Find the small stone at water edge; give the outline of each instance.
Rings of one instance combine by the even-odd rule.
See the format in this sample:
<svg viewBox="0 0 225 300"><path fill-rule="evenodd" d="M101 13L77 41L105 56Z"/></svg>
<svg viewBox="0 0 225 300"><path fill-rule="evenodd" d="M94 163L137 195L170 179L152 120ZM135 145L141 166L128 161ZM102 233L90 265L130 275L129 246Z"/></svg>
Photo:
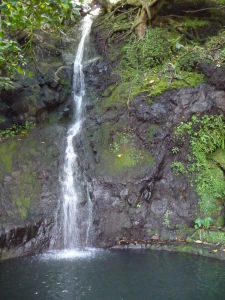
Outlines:
<svg viewBox="0 0 225 300"><path fill-rule="evenodd" d="M197 240L196 239L195 243L199 244L203 242L201 240Z"/></svg>

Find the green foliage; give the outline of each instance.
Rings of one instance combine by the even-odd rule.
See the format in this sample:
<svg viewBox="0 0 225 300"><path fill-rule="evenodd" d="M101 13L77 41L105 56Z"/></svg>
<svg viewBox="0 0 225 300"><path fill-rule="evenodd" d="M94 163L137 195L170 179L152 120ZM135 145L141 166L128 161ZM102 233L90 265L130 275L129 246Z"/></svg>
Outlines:
<svg viewBox="0 0 225 300"><path fill-rule="evenodd" d="M210 225L212 224L213 220L211 217L207 217L203 219L199 218L198 217L195 221L195 228L197 229L202 228L209 229Z"/></svg>
<svg viewBox="0 0 225 300"><path fill-rule="evenodd" d="M173 154L175 154L179 153L180 149L177 147L173 147L172 150L171 150Z"/></svg>
<svg viewBox="0 0 225 300"><path fill-rule="evenodd" d="M190 72L197 69L198 65L203 62L210 61L210 56L208 55L207 54L204 48L198 45L190 45L192 46L187 46L182 48L179 56L177 62L181 70L185 70Z"/></svg>
<svg viewBox="0 0 225 300"><path fill-rule="evenodd" d="M105 109L106 108L114 106L123 107L127 104L129 97L129 83L123 83L123 82L115 86L111 86L107 89L103 95L102 101L101 104L101 108Z"/></svg>
<svg viewBox="0 0 225 300"><path fill-rule="evenodd" d="M182 19L182 26L188 28L196 28L204 26L208 24L209 22L209 21L205 19L193 18L186 17Z"/></svg>
<svg viewBox="0 0 225 300"><path fill-rule="evenodd" d="M114 141L111 147L113 151L115 154L119 153L123 146L126 145L130 144L132 141L132 136L129 134L125 132L123 132L116 134L116 136L114 137Z"/></svg>
<svg viewBox="0 0 225 300"><path fill-rule="evenodd" d="M156 126L155 125L151 125L148 130L147 135L147 136L149 140L150 141L151 141L154 135L156 128Z"/></svg>
<svg viewBox="0 0 225 300"><path fill-rule="evenodd" d="M138 94L145 92L151 97L150 105L152 102L152 97L160 94L169 89L177 89L189 86L195 86L200 83L204 82L204 75L199 73L196 66L204 59L206 55L200 46L196 46L182 45L180 41L182 36L178 34L174 31L170 31L166 28L151 28L143 40L139 41L134 37L124 46L121 59L119 73L124 83L128 85L127 90L130 90L130 97L131 99Z"/></svg>
<svg viewBox="0 0 225 300"><path fill-rule="evenodd" d="M0 141L7 139L5 138L13 137L18 135L25 136L29 130L35 126L36 125L32 122L26 121L24 125L19 125L15 124L11 127L4 130L0 130Z"/></svg>
<svg viewBox="0 0 225 300"><path fill-rule="evenodd" d="M177 175L179 175L180 173L183 174L185 173L185 167L182 162L178 161L174 161L171 165L171 168L175 171L173 172Z"/></svg>
<svg viewBox="0 0 225 300"><path fill-rule="evenodd" d="M131 129L125 129L121 132L121 126L126 126L123 124L112 124L111 122L109 123L102 124L101 130L96 134L95 138L99 146L100 159L101 159L98 172L118 177L118 176L143 174L141 173L153 163L153 159L149 152L144 149L140 148L138 144L135 136Z"/></svg>
<svg viewBox="0 0 225 300"><path fill-rule="evenodd" d="M210 59L213 62L218 66L224 65L225 61L225 31L223 30L219 32L219 34L208 39L208 40L205 44L205 48Z"/></svg>
<svg viewBox="0 0 225 300"><path fill-rule="evenodd" d="M183 173L189 174L192 183L196 188L197 193L201 197L200 208L202 214L206 217L217 214L220 209L217 203L219 199L224 204L225 196L225 185L224 170L221 164L216 162L212 157L219 149L225 150L225 121L221 115L212 116L206 115L201 118L193 116L190 122L183 122L175 129L175 137L180 139L182 142L188 141L192 152L192 160L188 161L184 168L182 162L175 162L171 165Z"/></svg>
<svg viewBox="0 0 225 300"><path fill-rule="evenodd" d="M121 66L124 67L143 71L147 68L152 68L158 65L163 63L172 53L171 49L171 45L167 38L167 32L163 29L157 28L153 28L148 31L143 40L138 40L134 36L129 43L124 47L124 53L123 58L121 61Z"/></svg>
<svg viewBox="0 0 225 300"><path fill-rule="evenodd" d="M147 86L149 91L149 96L156 96L170 89L179 89L184 87L191 86L193 87L200 83L204 82L204 77L203 75L196 72L189 72L177 70L172 75L171 71L169 74L166 70L162 70L164 71L159 72L157 76L155 75L147 79L147 83L144 85L145 86L147 91Z"/></svg>
<svg viewBox="0 0 225 300"><path fill-rule="evenodd" d="M115 157L115 167L118 169L129 168L133 167L139 163L144 157L141 151L136 148L135 147L135 143L134 143L132 135L128 133L124 132L120 133L117 133L114 138L113 144L111 146L112 152L114 153Z"/></svg>
<svg viewBox="0 0 225 300"><path fill-rule="evenodd" d="M23 1L7 0L3 0L0 5L1 14L0 39L0 89L10 87L12 84L13 75L16 73L24 73L23 69L26 63L25 57L27 52L32 45L34 34L34 30L41 28L45 30L61 29L68 20L75 20L79 13L70 0L48 0L44 1L32 0ZM21 31L24 37L23 45L20 45L16 38Z"/></svg>
<svg viewBox="0 0 225 300"><path fill-rule="evenodd" d="M170 222L169 217L171 213L168 209L167 209L164 215L163 221L163 225L168 228L170 227Z"/></svg>
<svg viewBox="0 0 225 300"><path fill-rule="evenodd" d="M204 229L199 229L195 231L195 232L192 236L188 238L188 241L191 242L198 240L200 240L204 242L215 244L225 244L225 233L224 231L216 230L206 230L203 228Z"/></svg>

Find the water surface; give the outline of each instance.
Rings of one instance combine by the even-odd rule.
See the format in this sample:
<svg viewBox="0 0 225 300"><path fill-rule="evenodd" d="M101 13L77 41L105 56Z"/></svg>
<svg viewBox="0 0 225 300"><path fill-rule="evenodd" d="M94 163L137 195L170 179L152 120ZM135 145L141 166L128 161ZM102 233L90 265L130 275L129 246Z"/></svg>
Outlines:
<svg viewBox="0 0 225 300"><path fill-rule="evenodd" d="M50 299L69 300L77 300L81 299L94 300L210 300L225 300L225 262L186 254L180 254L152 251L92 251L94 250L83 253L77 252L60 252L41 256L16 259L0 263L0 300L30 300L37 299L46 300Z"/></svg>

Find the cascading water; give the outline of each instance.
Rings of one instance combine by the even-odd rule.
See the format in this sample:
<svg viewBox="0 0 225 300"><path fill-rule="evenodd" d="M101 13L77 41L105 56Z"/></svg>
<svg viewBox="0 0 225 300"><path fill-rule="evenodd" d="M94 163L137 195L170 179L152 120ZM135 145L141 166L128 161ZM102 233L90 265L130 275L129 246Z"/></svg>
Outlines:
<svg viewBox="0 0 225 300"><path fill-rule="evenodd" d="M80 133L83 121L83 101L85 94L85 86L83 68L83 59L85 47L85 43L89 35L92 23L92 15L86 15L82 22L81 31L82 29L81 38L78 47L74 63L73 88L73 97L75 108L74 122L67 132L67 144L65 153L64 168L61 183L62 181L62 227L63 243L64 249L72 249L80 247L80 239L78 227L77 208L78 208L79 198L81 194L80 187L78 157L74 144L74 140ZM87 235L89 230L90 224L88 224ZM88 205L89 209L90 205Z"/></svg>

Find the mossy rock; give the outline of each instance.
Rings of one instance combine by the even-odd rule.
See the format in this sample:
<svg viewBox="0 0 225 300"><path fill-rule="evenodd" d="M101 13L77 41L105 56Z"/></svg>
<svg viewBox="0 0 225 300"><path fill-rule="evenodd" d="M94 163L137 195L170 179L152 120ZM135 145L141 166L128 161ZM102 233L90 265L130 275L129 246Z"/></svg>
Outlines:
<svg viewBox="0 0 225 300"><path fill-rule="evenodd" d="M2 173L7 172L5 173L9 173L12 171L14 158L17 153L18 155L18 142L12 138L6 141L0 143L0 169Z"/></svg>
<svg viewBox="0 0 225 300"><path fill-rule="evenodd" d="M41 188L41 186L40 182L35 173L32 169L28 168L26 170L21 173L18 180L16 185L13 187L12 198L12 199L15 204L20 215L22 219L27 219L29 215L29 210L33 201L37 200L39 196Z"/></svg>
<svg viewBox="0 0 225 300"><path fill-rule="evenodd" d="M129 97L129 83L121 83L121 84L114 86L112 85L107 88L103 95L100 106L101 109L106 109L112 107L116 107L120 108L125 107L128 101Z"/></svg>
<svg viewBox="0 0 225 300"><path fill-rule="evenodd" d="M213 161L215 161L221 168L225 170L225 150L223 149L219 149L217 150L213 153L211 157Z"/></svg>
<svg viewBox="0 0 225 300"><path fill-rule="evenodd" d="M223 215L218 216L214 221L213 219L213 225L217 227L223 227L225 222L225 216Z"/></svg>
<svg viewBox="0 0 225 300"><path fill-rule="evenodd" d="M142 173L147 167L152 165L154 161L150 153L145 150L141 148L136 139L135 135L127 130L122 131L119 128L121 124L117 122L117 126L111 123L104 123L101 127L97 135L95 135L95 141L97 141L97 145L100 161L98 168L98 172L109 175L115 177L126 174L135 175Z"/></svg>
<svg viewBox="0 0 225 300"><path fill-rule="evenodd" d="M190 86L194 87L199 84L204 82L204 75L196 72L188 72L184 71L180 74L179 78L175 79L172 81L170 81L165 77L160 78L156 76L149 78L149 82L152 82L152 84L148 86L150 91L149 96L156 96L168 90L177 89L178 89Z"/></svg>

